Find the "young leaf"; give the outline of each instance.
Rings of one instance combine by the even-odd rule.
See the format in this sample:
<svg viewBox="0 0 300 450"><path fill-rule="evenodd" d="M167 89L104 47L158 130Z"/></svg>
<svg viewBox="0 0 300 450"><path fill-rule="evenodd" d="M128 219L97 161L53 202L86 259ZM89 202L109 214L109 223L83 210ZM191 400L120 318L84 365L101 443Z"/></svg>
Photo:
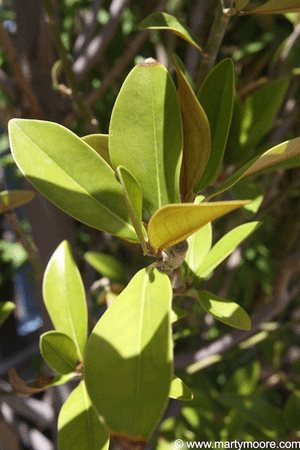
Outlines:
<svg viewBox="0 0 300 450"><path fill-rule="evenodd" d="M177 399L186 401L191 400L195 397L194 396L192 392L181 379L173 375L173 379L171 383L170 394L169 392L169 397Z"/></svg>
<svg viewBox="0 0 300 450"><path fill-rule="evenodd" d="M51 319L56 330L66 334L74 341L76 348L78 361L83 361L84 354L87 336L87 311L84 288L80 274L72 256L70 245L67 241L63 241L54 252L47 266L44 277L43 284L43 294L45 304Z"/></svg>
<svg viewBox="0 0 300 450"><path fill-rule="evenodd" d="M243 224L235 228L223 236L212 248L196 272L195 272L198 277L205 278L228 256L239 246L244 239L245 239L252 233L260 226L260 222L252 222Z"/></svg>
<svg viewBox="0 0 300 450"><path fill-rule="evenodd" d="M0 305L0 325L4 323L4 322L8 317L14 310L15 308L15 304L9 301L3 302L1 300Z"/></svg>
<svg viewBox="0 0 300 450"><path fill-rule="evenodd" d="M198 291L198 298L201 305L205 310L211 314L218 320L232 327L244 330L251 330L251 321L248 315L243 308L236 303L227 299L222 298L213 294L209 292L203 291Z"/></svg>
<svg viewBox="0 0 300 450"><path fill-rule="evenodd" d="M211 248L212 240L212 230L211 223L208 223L195 233L188 238L188 243L189 247L185 259L185 263L186 261L188 267L186 276L187 278L190 274L197 273L202 262L205 258Z"/></svg>
<svg viewBox="0 0 300 450"><path fill-rule="evenodd" d="M198 193L215 180L220 169L228 136L233 112L234 94L234 67L231 59L225 59L214 68L207 77L202 85L198 94L198 99L201 105L204 110L209 122L211 134L211 149L209 159L204 172L199 182L196 187Z"/></svg>
<svg viewBox="0 0 300 450"><path fill-rule="evenodd" d="M91 251L85 253L84 256L85 260L96 270L103 276L107 277L119 283L126 284L126 274L122 263L112 255L96 252Z"/></svg>
<svg viewBox="0 0 300 450"><path fill-rule="evenodd" d="M298 390L294 390L289 397L284 406L284 410L283 411L285 423L287 428L292 431L299 431L299 427L300 405L300 393Z"/></svg>
<svg viewBox="0 0 300 450"><path fill-rule="evenodd" d="M178 96L183 126L183 153L180 183L181 196L186 200L203 173L210 155L211 144L210 129L207 117L183 73L178 63L176 55L174 55L174 60L178 83Z"/></svg>
<svg viewBox="0 0 300 450"><path fill-rule="evenodd" d="M97 152L111 167L108 144L108 135L102 134L91 134L93 135L88 135L81 138L81 139L85 142Z"/></svg>
<svg viewBox="0 0 300 450"><path fill-rule="evenodd" d="M86 390L84 381L81 381L79 385L72 391L67 400L62 407L58 419L58 450L108 450L109 444L109 432L101 422L94 408Z"/></svg>
<svg viewBox="0 0 300 450"><path fill-rule="evenodd" d="M180 202L179 185L179 180L182 152L182 125L176 91L173 81L165 68L150 57L142 63L134 67L125 80L115 103L111 117L109 135L109 148L111 161L114 169L121 165L127 168L137 180L141 187L143 194L144 206L151 215L163 205Z"/></svg>
<svg viewBox="0 0 300 450"><path fill-rule="evenodd" d="M34 192L27 190L12 190L8 191L4 191L0 192L0 214L4 213L11 210L21 206L27 203L33 199L35 195Z"/></svg>
<svg viewBox="0 0 300 450"><path fill-rule="evenodd" d="M158 210L151 218L149 223L148 232L149 240L153 247L159 250L170 247L182 241L197 231L208 223L244 205L248 201L229 201L225 202L206 203L196 204L178 204L165 206Z"/></svg>
<svg viewBox="0 0 300 450"><path fill-rule="evenodd" d="M145 238L148 237L142 221L142 205L143 201L142 192L139 184L135 177L123 166L118 166L116 170L123 188L126 203L131 220L142 247L145 255L147 252L147 246Z"/></svg>
<svg viewBox="0 0 300 450"><path fill-rule="evenodd" d="M71 372L75 372L79 361L78 362L77 350L74 341L67 335L63 333L55 331L50 331L43 334L40 338L40 347L41 353L46 363L57 373L62 375L67 374Z"/></svg>
<svg viewBox="0 0 300 450"><path fill-rule="evenodd" d="M198 49L202 54L202 49L196 36L188 27L182 24L173 16L164 12L155 12L142 21L138 28L143 29L158 29L169 30L179 36Z"/></svg>
<svg viewBox="0 0 300 450"><path fill-rule="evenodd" d="M259 7L248 11L248 13L255 14L281 14L291 12L300 12L300 0L289 0L288 2L285 0L270 0Z"/></svg>
<svg viewBox="0 0 300 450"><path fill-rule="evenodd" d="M289 159L291 159L300 154L300 138L296 138L289 141L287 141L276 146L259 155L257 155L241 167L229 177L227 179L211 196L207 197L206 200L230 188L242 178L262 171L266 169L271 169L273 165L277 168L279 168Z"/></svg>
<svg viewBox="0 0 300 450"><path fill-rule="evenodd" d="M57 206L78 220L88 225L129 240L138 240L132 225L129 222L129 218L121 186L116 179L114 171L109 166L93 149L69 130L58 124L45 121L18 119L14 119L9 122L10 145L15 160L19 168L32 184Z"/></svg>
<svg viewBox="0 0 300 450"><path fill-rule="evenodd" d="M127 436L127 443L138 440L146 442L157 424L165 408L169 394L172 376L172 351L170 318L171 312L172 289L168 276L155 269L146 268L138 272L127 286L102 316L93 330L89 339L84 364L84 377L91 400L113 435L117 437L119 441L123 436Z"/></svg>
<svg viewBox="0 0 300 450"><path fill-rule="evenodd" d="M171 313L171 322L173 323L179 320L189 314L188 311L186 311L176 307L173 307Z"/></svg>
<svg viewBox="0 0 300 450"><path fill-rule="evenodd" d="M275 437L279 435L283 432L282 419L281 415L278 410L262 397L254 396L242 396L231 392L229 393L221 393L218 398L221 403L231 408L236 408L244 418L251 423L264 431L268 436Z"/></svg>

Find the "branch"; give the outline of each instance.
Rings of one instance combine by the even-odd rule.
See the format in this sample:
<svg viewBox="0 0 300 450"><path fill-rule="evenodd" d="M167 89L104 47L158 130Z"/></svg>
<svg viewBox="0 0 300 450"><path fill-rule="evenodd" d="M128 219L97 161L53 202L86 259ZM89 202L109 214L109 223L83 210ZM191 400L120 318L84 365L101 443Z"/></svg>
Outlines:
<svg viewBox="0 0 300 450"><path fill-rule="evenodd" d="M15 87L15 85L12 78L10 77L0 68L0 86L3 91L8 95L13 102L17 100L17 95Z"/></svg>
<svg viewBox="0 0 300 450"><path fill-rule="evenodd" d="M94 32L97 26L97 18L98 12L102 5L103 0L94 0L90 11L86 14L85 19L85 25L83 30L81 34L77 38L75 42L74 49L77 56L83 52L86 48L91 39Z"/></svg>
<svg viewBox="0 0 300 450"><path fill-rule="evenodd" d="M102 56L104 51L112 39L114 35L116 29L120 21L122 13L124 9L131 0L112 0L109 10L110 19L99 35L94 38L90 43L85 50L83 54L79 55L73 64L73 70L76 77L79 81L82 81L87 73L99 60Z"/></svg>
<svg viewBox="0 0 300 450"><path fill-rule="evenodd" d="M281 268L276 279L276 283L273 290L273 301L260 309L251 316L251 320L252 324L251 331L237 330L226 334L221 338L204 348L192 353L175 356L175 368L184 368L194 363L198 363L203 362L204 358L209 363L204 366L215 363L222 359L221 355L234 347L240 342L257 332L265 322L272 319L280 314L290 302L295 294L295 288L289 293L288 288L290 280L295 273L300 272L299 257L288 257Z"/></svg>
<svg viewBox="0 0 300 450"><path fill-rule="evenodd" d="M2 20L0 18L0 42L2 47L6 53L8 58L11 69L13 73L18 86L22 92L25 98L28 102L32 113L35 117L41 119L46 117L46 116L36 96L27 80L24 75L22 69L19 56L4 27Z"/></svg>

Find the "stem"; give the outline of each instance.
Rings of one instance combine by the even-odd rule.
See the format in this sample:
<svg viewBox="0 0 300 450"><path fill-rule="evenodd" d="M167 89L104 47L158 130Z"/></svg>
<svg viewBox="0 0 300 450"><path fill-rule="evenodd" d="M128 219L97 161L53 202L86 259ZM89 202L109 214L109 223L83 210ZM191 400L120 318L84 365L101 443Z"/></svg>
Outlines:
<svg viewBox="0 0 300 450"><path fill-rule="evenodd" d="M46 12L48 16L48 20L52 33L55 45L59 54L68 83L72 91L73 97L83 118L89 123L91 123L94 127L98 127L98 122L93 115L93 113L84 100L77 84L72 68L71 59L65 48L61 39L60 33L55 16L54 10L50 0L43 0L43 5Z"/></svg>
<svg viewBox="0 0 300 450"><path fill-rule="evenodd" d="M206 58L202 58L201 61L196 83L196 92L198 91L202 84L205 79L213 67L218 53L225 34L226 29L231 15L226 15L223 10L221 2L219 2L216 13L214 21L210 32L206 46L204 52L209 56ZM230 0L229 8L231 8L234 0Z"/></svg>

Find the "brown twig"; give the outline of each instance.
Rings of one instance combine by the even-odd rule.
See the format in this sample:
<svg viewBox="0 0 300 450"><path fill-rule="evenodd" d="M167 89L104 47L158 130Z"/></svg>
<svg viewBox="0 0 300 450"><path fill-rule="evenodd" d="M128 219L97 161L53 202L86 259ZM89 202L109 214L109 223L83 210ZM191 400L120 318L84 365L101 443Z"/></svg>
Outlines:
<svg viewBox="0 0 300 450"><path fill-rule="evenodd" d="M2 20L0 18L0 42L3 49L6 53L8 58L11 69L13 73L18 86L23 93L24 97L28 102L32 113L35 117L35 118L42 119L46 117L45 113L40 105L37 97L33 91L28 81L25 77L23 73L21 65L19 56L4 27Z"/></svg>
<svg viewBox="0 0 300 450"><path fill-rule="evenodd" d="M97 16L98 12L102 5L103 0L94 0L90 9L87 13L84 19L85 21L85 25L83 30L81 34L77 38L74 45L74 49L76 53L76 57L84 51L91 40L97 26L98 21Z"/></svg>

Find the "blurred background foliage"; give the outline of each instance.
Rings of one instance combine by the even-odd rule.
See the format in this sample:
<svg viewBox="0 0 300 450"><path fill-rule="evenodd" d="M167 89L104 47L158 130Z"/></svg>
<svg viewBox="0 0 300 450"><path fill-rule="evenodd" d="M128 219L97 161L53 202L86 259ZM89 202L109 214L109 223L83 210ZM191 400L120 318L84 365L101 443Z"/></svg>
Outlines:
<svg viewBox="0 0 300 450"><path fill-rule="evenodd" d="M194 392L196 398L188 403L171 400L166 415L153 440L151 446L168 447L174 439L199 440L266 440L270 439L295 440L300 439L300 328L299 261L300 173L298 167L288 168L239 182L228 194L220 195L214 200L251 198L253 202L242 210L220 219L212 225L214 242L237 225L250 220L262 220L262 226L221 264L203 286L218 295L235 300L253 317L252 332L232 331L200 308L190 297L175 297L175 305L191 312L174 325L176 372ZM120 86L131 68L145 58L152 56L168 68L175 80L172 55L175 51L185 63L192 84L196 84L200 63L198 52L184 41L165 31L139 31L139 23L153 11L162 10L174 15L196 33L204 49L218 5L218 0L89 0L1 0L0 5L0 157L2 190L29 186L13 163L8 147L7 122L14 117L46 119L63 124L80 136L96 132L107 133L110 114ZM225 154L225 164L216 185L252 156L280 142L299 136L300 52L300 16L296 13L278 15L251 15L231 17L217 61L229 56L234 61L236 77L236 97L232 124ZM143 257L138 247L78 223L57 209L37 193L35 200L16 211L26 238L34 241L45 266L54 250L64 238L70 241L85 283L91 316L91 326L105 308L104 304L118 294L138 269L153 261ZM41 300L41 279L35 275L12 225L4 214L0 222L0 301L15 301L17 308L0 329L0 374L5 380L7 369L12 365L17 366L25 379L44 372L38 354L38 335L52 327ZM11 448L55 448L54 417L39 423L34 414L28 416L5 398L2 404L2 428ZM59 409L63 396L51 402L55 415ZM39 440L32 439L32 428L36 431ZM53 14L48 21L45 9ZM45 401L40 394L35 400Z"/></svg>

